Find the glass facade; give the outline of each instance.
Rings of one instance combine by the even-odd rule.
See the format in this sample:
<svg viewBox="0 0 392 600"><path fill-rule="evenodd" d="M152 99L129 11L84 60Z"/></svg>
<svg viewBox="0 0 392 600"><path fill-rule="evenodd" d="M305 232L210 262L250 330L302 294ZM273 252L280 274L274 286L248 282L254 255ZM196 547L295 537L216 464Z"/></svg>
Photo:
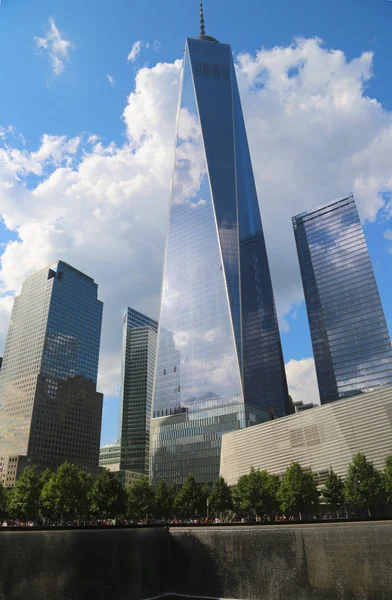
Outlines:
<svg viewBox="0 0 392 600"><path fill-rule="evenodd" d="M325 206L293 217L293 224L307 309L321 401L325 403L380 387L392 385L392 351L390 338L366 242L353 195Z"/></svg>
<svg viewBox="0 0 392 600"><path fill-rule="evenodd" d="M119 440L121 440L121 450L120 469L144 474L149 474L149 446L150 426L157 332L158 326L157 322L129 307L124 315L123 326L123 335L120 404Z"/></svg>
<svg viewBox="0 0 392 600"><path fill-rule="evenodd" d="M215 411L219 406L231 414L230 406L249 402L255 409L274 411L278 417L288 412L288 394L270 275L250 157L230 46L205 39L187 39L184 57L177 125L177 137L171 196L171 203L162 292L153 406L153 419L165 418L166 427L171 426L166 417L174 416L180 419L194 411ZM159 477L160 468L156 458L158 446L152 446L152 462L153 478ZM231 419L233 428L241 427L246 421L245 416L241 419ZM176 442L182 453L187 435ZM219 470L219 462L214 453L215 477ZM158 423L153 423L156 440Z"/></svg>
<svg viewBox="0 0 392 600"><path fill-rule="evenodd" d="M151 468L151 478L153 485L157 485L160 479L180 485L188 474L192 473L198 481L212 483L217 479L219 472L221 442L223 434L267 421L269 417L267 412L245 404L241 403L211 409L186 412L172 416L151 420L151 454L153 458Z"/></svg>
<svg viewBox="0 0 392 600"><path fill-rule="evenodd" d="M15 298L5 348L3 362L0 374L0 461L6 462L8 456L28 456L38 465L53 466L66 457L91 471L98 468L99 441L102 407L102 395L96 392L96 387L103 304L97 299L97 285L94 280L64 262L60 261L32 275L23 285L21 294Z"/></svg>

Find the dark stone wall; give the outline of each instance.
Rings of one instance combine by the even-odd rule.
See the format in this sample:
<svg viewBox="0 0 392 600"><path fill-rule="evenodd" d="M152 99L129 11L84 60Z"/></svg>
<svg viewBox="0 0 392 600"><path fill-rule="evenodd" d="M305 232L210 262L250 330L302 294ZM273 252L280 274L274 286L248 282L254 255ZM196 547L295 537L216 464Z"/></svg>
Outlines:
<svg viewBox="0 0 392 600"><path fill-rule="evenodd" d="M0 532L0 600L142 600L170 592L209 597L267 600L390 600L392 596L392 522L373 523L221 528L103 530Z"/></svg>

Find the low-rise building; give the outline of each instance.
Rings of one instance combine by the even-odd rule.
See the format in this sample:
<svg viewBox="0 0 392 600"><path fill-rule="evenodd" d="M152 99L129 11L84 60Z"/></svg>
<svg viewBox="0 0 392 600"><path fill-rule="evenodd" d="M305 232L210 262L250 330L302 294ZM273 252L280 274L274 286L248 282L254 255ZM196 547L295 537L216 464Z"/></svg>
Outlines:
<svg viewBox="0 0 392 600"><path fill-rule="evenodd" d="M310 470L314 473L319 484L323 484L331 466L339 476L345 476L350 462L356 453L363 452L380 470L384 467L386 457L392 453L392 387L387 387L299 412L295 414L223 435L222 442L220 473L230 485L235 485L241 475L248 474L252 467L276 474L283 474L288 466L294 461L298 461L305 470Z"/></svg>

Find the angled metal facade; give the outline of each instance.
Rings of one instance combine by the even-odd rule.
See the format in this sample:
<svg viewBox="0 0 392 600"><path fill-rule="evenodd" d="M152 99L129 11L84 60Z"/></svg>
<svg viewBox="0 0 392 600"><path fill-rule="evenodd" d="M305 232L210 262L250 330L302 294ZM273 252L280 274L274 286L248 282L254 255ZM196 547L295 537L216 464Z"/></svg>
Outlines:
<svg viewBox="0 0 392 600"><path fill-rule="evenodd" d="M307 309L321 401L325 403L384 386L392 386L392 346L366 242L354 198L350 196L325 206L293 217L293 224Z"/></svg>
<svg viewBox="0 0 392 600"><path fill-rule="evenodd" d="M339 476L344 477L347 473L348 466L356 452L363 452L369 460L373 461L376 468L384 469L386 457L392 453L392 387L388 387L362 394L308 410L245 430L233 432L223 436L221 458L220 473L230 485L235 485L241 476L250 472L252 467L281 476L293 461L298 461L305 470L311 470L316 476L318 483L322 486L331 466Z"/></svg>
<svg viewBox="0 0 392 600"><path fill-rule="evenodd" d="M234 419L232 429L248 425L247 414L264 413L270 408L280 417L288 412L288 394L272 287L253 174L230 46L205 39L187 39L183 67L177 126L177 139L171 197L171 203L162 293L154 390L152 434L152 476L154 481L161 477L181 483L186 467L180 472L174 468L176 452L188 452L188 466L197 455L202 459L210 444L214 456L208 473L194 464L193 471L199 480L209 481L218 475L220 439L223 430L216 419L210 438L206 437L208 419L218 417L207 411L237 405L227 413L243 415ZM170 417L181 415L181 422L187 420L186 413L201 411L197 433L180 434L181 427L170 433ZM192 447L189 437L199 435L200 448ZM155 419L166 420L164 429ZM245 404L252 405L253 411L246 408Z"/></svg>

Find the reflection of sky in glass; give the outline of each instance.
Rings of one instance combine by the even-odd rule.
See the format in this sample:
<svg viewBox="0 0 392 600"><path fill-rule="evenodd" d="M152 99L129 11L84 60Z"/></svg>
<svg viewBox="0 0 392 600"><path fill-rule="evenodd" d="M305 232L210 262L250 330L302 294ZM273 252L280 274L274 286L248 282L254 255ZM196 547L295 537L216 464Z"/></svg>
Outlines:
<svg viewBox="0 0 392 600"><path fill-rule="evenodd" d="M321 399L325 402L361 391L366 391L382 385L392 385L392 352L390 338L366 243L354 199L351 197L316 210L293 218L294 228L304 288Z"/></svg>
<svg viewBox="0 0 392 600"><path fill-rule="evenodd" d="M154 411L155 416L174 413L180 410L202 408L242 401L242 394L239 368L222 262L201 131L188 53L186 53L178 128L166 262L163 285L156 373Z"/></svg>
<svg viewBox="0 0 392 600"><path fill-rule="evenodd" d="M287 412L288 395L279 333L268 262L251 162L230 46L188 39L185 53L172 190L170 219L162 297L155 385L154 416L166 416L182 410L193 410L244 401L264 409L273 406L278 417Z"/></svg>

